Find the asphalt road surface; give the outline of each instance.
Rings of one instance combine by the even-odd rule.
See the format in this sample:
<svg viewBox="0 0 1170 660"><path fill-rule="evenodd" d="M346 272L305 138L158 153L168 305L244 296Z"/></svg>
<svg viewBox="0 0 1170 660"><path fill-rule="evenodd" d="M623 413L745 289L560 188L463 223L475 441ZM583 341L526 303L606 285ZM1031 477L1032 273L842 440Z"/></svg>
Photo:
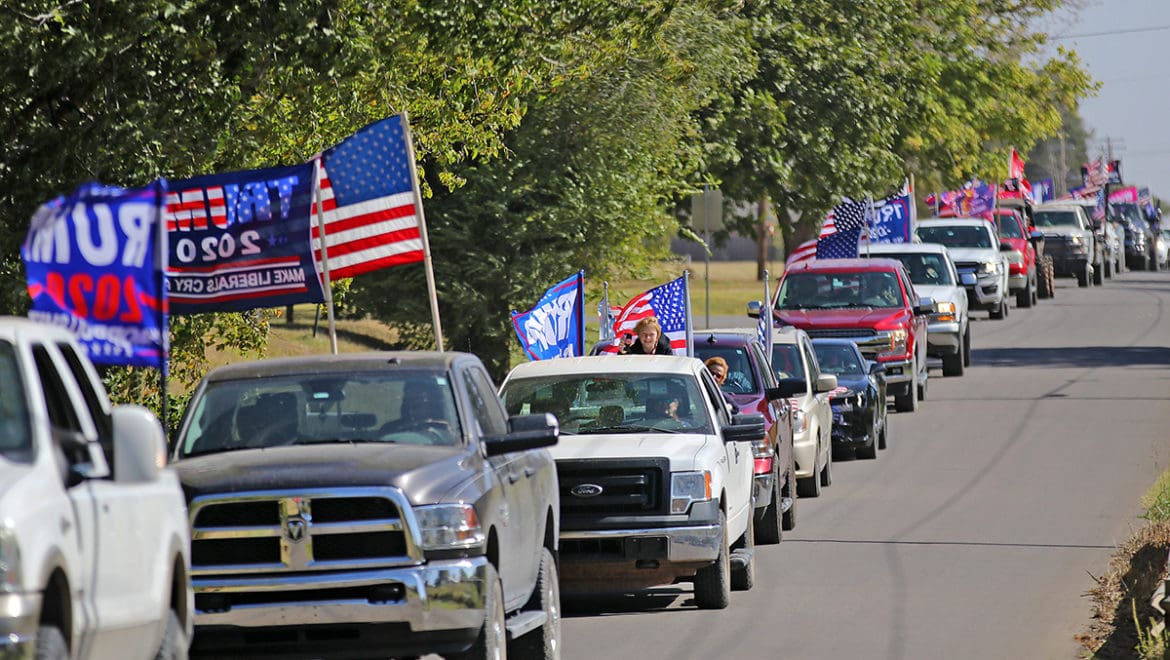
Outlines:
<svg viewBox="0 0 1170 660"><path fill-rule="evenodd" d="M1094 288L1078 289L1073 280L1059 279L1056 297L993 322L982 312L973 314L973 365L963 377L946 379L932 370L927 399L916 413L890 414L889 448L874 461L835 461L832 484L820 498L799 500L797 525L778 546L758 547L756 586L751 592L733 592L731 606L722 612L696 609L689 582L635 594L564 598L563 649L567 659L814 658L1078 658L1081 650L1073 637L1088 620L1090 604L1085 594L1106 567L1114 547L1141 525L1139 498L1170 461L1170 273L1129 272ZM720 316L712 325L750 325Z"/></svg>

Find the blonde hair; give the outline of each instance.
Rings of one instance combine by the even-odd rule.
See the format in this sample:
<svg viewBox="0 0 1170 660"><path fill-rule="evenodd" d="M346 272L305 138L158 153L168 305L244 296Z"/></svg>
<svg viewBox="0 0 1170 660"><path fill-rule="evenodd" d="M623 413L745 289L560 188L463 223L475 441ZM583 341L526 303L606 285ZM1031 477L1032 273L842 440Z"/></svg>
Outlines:
<svg viewBox="0 0 1170 660"><path fill-rule="evenodd" d="M713 356L705 361L705 365L709 368L714 365L722 366L725 372L729 369L729 367L725 359L721 357L717 356Z"/></svg>
<svg viewBox="0 0 1170 660"><path fill-rule="evenodd" d="M635 334L639 335L646 329L651 328L655 330L659 335L663 334L661 328L656 318L652 316L644 318L637 322L634 328Z"/></svg>

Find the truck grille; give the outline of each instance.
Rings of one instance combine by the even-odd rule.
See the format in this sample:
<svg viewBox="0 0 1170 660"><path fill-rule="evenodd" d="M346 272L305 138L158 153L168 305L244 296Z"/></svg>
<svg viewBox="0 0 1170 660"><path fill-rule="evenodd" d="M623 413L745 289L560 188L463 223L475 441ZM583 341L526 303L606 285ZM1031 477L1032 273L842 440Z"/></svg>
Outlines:
<svg viewBox="0 0 1170 660"><path fill-rule="evenodd" d="M669 460L664 458L609 460L560 460L556 462L560 487L561 512L566 516L582 515L591 516L667 514L669 507Z"/></svg>
<svg viewBox="0 0 1170 660"><path fill-rule="evenodd" d="M422 555L413 544L402 512L409 506L401 493L393 489L339 489L229 494L196 498L190 505L192 526L192 573L197 574L268 573L359 569L417 564Z"/></svg>
<svg viewBox="0 0 1170 660"><path fill-rule="evenodd" d="M980 262L957 262L955 264L956 271L960 273L967 272L976 273L981 265Z"/></svg>
<svg viewBox="0 0 1170 660"><path fill-rule="evenodd" d="M840 328L836 329L830 328L828 329L806 329L806 333L811 337L816 338L843 338L852 339L873 337L877 335L877 331L870 328Z"/></svg>

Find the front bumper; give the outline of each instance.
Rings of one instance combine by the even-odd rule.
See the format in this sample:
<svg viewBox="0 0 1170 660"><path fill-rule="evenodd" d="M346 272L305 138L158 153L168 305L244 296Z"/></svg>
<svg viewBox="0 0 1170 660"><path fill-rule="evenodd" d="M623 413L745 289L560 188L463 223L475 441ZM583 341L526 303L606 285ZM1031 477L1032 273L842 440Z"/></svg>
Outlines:
<svg viewBox="0 0 1170 660"><path fill-rule="evenodd" d="M1029 282L1029 278L1026 272L1013 272L1009 274L1008 284L1010 293L1016 293L1027 289Z"/></svg>
<svg viewBox="0 0 1170 660"><path fill-rule="evenodd" d="M752 495L755 509L765 509L771 504L771 495L775 478L774 473L770 471L767 473L754 475Z"/></svg>
<svg viewBox="0 0 1170 660"><path fill-rule="evenodd" d="M962 340L961 324L957 321L936 321L928 324L927 351L929 356L938 357L956 354L961 350Z"/></svg>
<svg viewBox="0 0 1170 660"><path fill-rule="evenodd" d="M610 551L594 553L601 563L648 561L665 561L669 563L679 563L714 562L718 557L724 533L716 521L710 524L675 527L561 531L562 547L593 547ZM562 550L562 560L571 563L578 561L585 562L591 559L581 553L567 553Z"/></svg>
<svg viewBox="0 0 1170 660"><path fill-rule="evenodd" d="M411 632L477 630L484 621L487 558L479 557L432 561L416 566L378 570L273 575L259 577L214 576L193 578L192 583L196 601L195 626L227 626L247 628L350 624L408 624Z"/></svg>
<svg viewBox="0 0 1170 660"><path fill-rule="evenodd" d="M807 429L801 432L794 432L793 441L793 454L796 465L795 474L797 478L807 478L814 475L814 468L816 464L817 438Z"/></svg>
<svg viewBox="0 0 1170 660"><path fill-rule="evenodd" d="M850 400L848 404L845 397L831 400L833 414L833 422L832 440L835 446L850 446L856 444L868 444L870 436L870 427L868 410L864 405L858 406L855 399L859 396L855 394L850 397L846 397Z"/></svg>
<svg viewBox="0 0 1170 660"><path fill-rule="evenodd" d="M1001 305L1005 293L1000 286L998 277L992 276L990 277L980 277L975 285L965 287L971 307L978 309L995 309Z"/></svg>
<svg viewBox="0 0 1170 660"><path fill-rule="evenodd" d="M35 640L43 596L39 593L5 593L0 596L0 660L31 660L35 653Z"/></svg>

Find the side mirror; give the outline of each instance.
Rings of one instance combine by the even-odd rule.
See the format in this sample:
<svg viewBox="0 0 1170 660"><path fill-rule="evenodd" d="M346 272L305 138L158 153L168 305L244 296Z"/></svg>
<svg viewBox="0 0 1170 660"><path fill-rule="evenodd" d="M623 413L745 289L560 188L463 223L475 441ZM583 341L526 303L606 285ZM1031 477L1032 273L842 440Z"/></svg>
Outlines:
<svg viewBox="0 0 1170 660"><path fill-rule="evenodd" d="M914 308L914 315L927 315L935 313L936 311L935 303L933 299L928 297L919 298L918 304Z"/></svg>
<svg viewBox="0 0 1170 660"><path fill-rule="evenodd" d="M166 447L164 430L158 418L149 410L144 407L135 405L119 405L114 408L111 415L114 440L114 455L113 478L116 483L146 483L156 481L166 462Z"/></svg>
<svg viewBox="0 0 1170 660"><path fill-rule="evenodd" d="M530 415L519 415L510 417L508 421L509 432L502 436L485 437L484 442L487 455L491 456L556 445L559 435L559 425L556 417L550 412Z"/></svg>
<svg viewBox="0 0 1170 660"><path fill-rule="evenodd" d="M963 286L975 286L977 283L977 278L975 274L971 272L964 272L959 274L959 278L960 282Z"/></svg>
<svg viewBox="0 0 1170 660"><path fill-rule="evenodd" d="M838 387L838 381L836 375L824 374L818 377L815 386L815 392L818 394L828 392Z"/></svg>
<svg viewBox="0 0 1170 660"><path fill-rule="evenodd" d="M781 394L776 398L788 398L793 396L802 395L807 393L807 386L804 378L783 378L779 380L779 387L775 388Z"/></svg>
<svg viewBox="0 0 1170 660"><path fill-rule="evenodd" d="M763 306L762 302L757 300L747 302L747 316L753 318L759 318L761 310Z"/></svg>
<svg viewBox="0 0 1170 660"><path fill-rule="evenodd" d="M884 364L877 362L869 362L868 373L872 375L880 374L884 375L886 372L886 368Z"/></svg>
<svg viewBox="0 0 1170 660"><path fill-rule="evenodd" d="M733 416L731 425L723 429L722 437L724 442L760 442L766 438L765 419L763 414L738 414Z"/></svg>

